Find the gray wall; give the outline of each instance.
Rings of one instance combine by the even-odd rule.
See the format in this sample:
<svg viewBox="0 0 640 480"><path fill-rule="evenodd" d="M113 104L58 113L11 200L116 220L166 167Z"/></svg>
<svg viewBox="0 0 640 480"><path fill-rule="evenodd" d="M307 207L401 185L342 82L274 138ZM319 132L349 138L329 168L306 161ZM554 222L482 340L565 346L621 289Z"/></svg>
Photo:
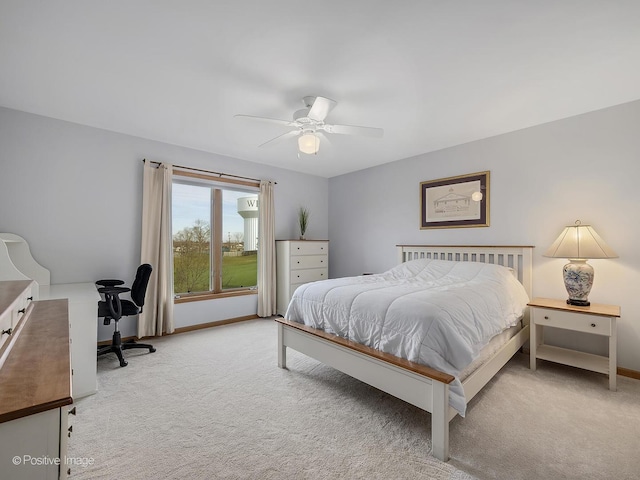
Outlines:
<svg viewBox="0 0 640 480"><path fill-rule="evenodd" d="M470 143L333 178L329 182L330 276L336 277L383 271L393 266L396 260L395 244L510 244L534 245L534 295L555 298L566 298L561 271L566 261L541 256L565 227L578 219L590 224L619 255L618 259L589 261L595 269L595 281L590 297L591 302L615 304L622 306L622 317L619 322L618 359L619 366L640 371L640 322L636 319L640 306L640 250L637 246L640 235L640 200L637 193L640 176L640 101L619 106ZM476 172L490 170L490 227L428 230L420 230L419 182L428 180ZM583 348L596 353L607 352L604 339L555 331L552 340L557 344Z"/></svg>
<svg viewBox="0 0 640 480"><path fill-rule="evenodd" d="M327 179L116 133L8 109L0 107L0 231L18 234L26 239L36 260L51 271L51 283L92 282L101 278L132 279L140 261L141 215L143 158L255 178L275 180L276 238L294 238L297 234L296 211L300 205L306 205L313 214L307 238L328 238L328 219ZM253 314L257 311L255 295L236 298L176 305L176 327ZM136 330L132 322L123 322L123 335L131 335ZM110 338L112 330L101 325L99 331L100 339Z"/></svg>

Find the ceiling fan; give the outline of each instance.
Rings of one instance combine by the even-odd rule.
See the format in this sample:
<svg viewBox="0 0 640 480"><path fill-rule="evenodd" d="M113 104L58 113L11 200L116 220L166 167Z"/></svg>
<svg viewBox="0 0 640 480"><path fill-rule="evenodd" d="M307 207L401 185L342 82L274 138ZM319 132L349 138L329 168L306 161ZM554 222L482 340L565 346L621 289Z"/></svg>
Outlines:
<svg viewBox="0 0 640 480"><path fill-rule="evenodd" d="M293 115L293 120L283 120L249 115L237 114L235 118L245 118L289 127L293 129L258 146L272 145L294 137L298 137L298 145L300 153L311 154L316 154L320 146L320 137L325 133L367 136L379 138L383 136L383 129L379 128L349 125L328 124L323 121L336 105L336 101L320 96L305 96L303 100L305 108L296 111Z"/></svg>

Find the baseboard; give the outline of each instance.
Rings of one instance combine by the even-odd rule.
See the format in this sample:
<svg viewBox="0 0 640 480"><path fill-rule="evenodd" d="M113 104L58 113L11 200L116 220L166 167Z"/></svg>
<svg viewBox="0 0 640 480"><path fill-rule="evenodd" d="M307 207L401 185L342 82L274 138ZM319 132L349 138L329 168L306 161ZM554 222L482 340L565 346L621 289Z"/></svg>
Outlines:
<svg viewBox="0 0 640 480"><path fill-rule="evenodd" d="M207 328L241 322L261 318L254 314L255 315L250 315L228 319L211 322L200 324L177 328L173 332L174 334L187 332Z"/></svg>
<svg viewBox="0 0 640 480"><path fill-rule="evenodd" d="M256 315L248 315L245 316L222 320L193 325L184 327L176 328L171 335L193 331L208 328L236 323L261 318ZM111 340L106 340L97 342L98 347L99 346L111 345ZM132 340L138 340L138 338L134 336L127 337L123 337L122 340L124 342ZM152 339L158 337L144 337L141 339Z"/></svg>
<svg viewBox="0 0 640 480"><path fill-rule="evenodd" d="M640 380L640 371L637 371L620 367L618 367L617 370L617 374L623 376L635 379Z"/></svg>

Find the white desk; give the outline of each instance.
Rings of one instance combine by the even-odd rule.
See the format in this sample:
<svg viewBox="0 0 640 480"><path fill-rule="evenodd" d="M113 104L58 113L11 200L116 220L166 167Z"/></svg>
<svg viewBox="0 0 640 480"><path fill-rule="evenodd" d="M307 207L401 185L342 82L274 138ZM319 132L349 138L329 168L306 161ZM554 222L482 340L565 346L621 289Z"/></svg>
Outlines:
<svg viewBox="0 0 640 480"><path fill-rule="evenodd" d="M39 287L39 300L68 298L69 302L69 318L70 326L73 393L73 398L77 399L97 392L97 386L96 354L97 350L97 305L100 298L94 283L82 283L43 285Z"/></svg>
<svg viewBox="0 0 640 480"><path fill-rule="evenodd" d="M50 284L50 271L37 263L31 254L29 246L25 239L13 233L0 233L0 280L32 280L38 285L32 288L33 300L68 299L69 311L72 372L73 376L72 389L73 398L77 399L95 393L97 389L96 357L97 353L97 302L101 299L94 283Z"/></svg>

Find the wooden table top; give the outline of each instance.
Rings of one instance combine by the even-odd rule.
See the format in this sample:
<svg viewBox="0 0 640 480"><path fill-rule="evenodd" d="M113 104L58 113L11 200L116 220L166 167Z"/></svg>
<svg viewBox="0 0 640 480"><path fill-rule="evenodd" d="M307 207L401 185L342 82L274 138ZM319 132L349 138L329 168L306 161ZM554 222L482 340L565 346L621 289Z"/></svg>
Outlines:
<svg viewBox="0 0 640 480"><path fill-rule="evenodd" d="M567 304L565 300L553 299L536 297L527 304L530 306L548 308L557 310L570 311L610 317L621 317L621 310L619 306L593 303L589 306L579 306Z"/></svg>
<svg viewBox="0 0 640 480"><path fill-rule="evenodd" d="M71 396L71 378L68 303L66 299L31 302L20 322L14 331L11 345L5 351L0 362L0 423L71 404L73 400Z"/></svg>

